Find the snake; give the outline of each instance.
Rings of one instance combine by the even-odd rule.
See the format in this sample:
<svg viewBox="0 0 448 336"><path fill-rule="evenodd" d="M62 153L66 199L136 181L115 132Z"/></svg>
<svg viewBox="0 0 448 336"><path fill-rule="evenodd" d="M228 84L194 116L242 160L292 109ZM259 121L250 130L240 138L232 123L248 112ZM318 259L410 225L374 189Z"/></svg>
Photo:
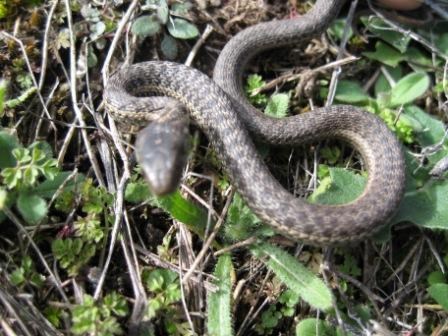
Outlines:
<svg viewBox="0 0 448 336"><path fill-rule="evenodd" d="M280 234L290 239L316 245L338 244L366 239L388 222L397 210L403 196L405 183L405 169L403 149L396 137L379 117L360 108L348 105L333 105L282 118L274 118L262 113L250 104L244 93L243 74L249 62L257 55L266 50L290 46L322 33L339 13L344 0L318 0L307 13L297 18L264 22L245 28L229 40L221 52L214 67L213 79L194 68L169 61L147 61L124 66L111 75L105 87L103 96L106 109L115 120L126 125L146 125L137 136L135 147L136 157L153 192L162 195L176 190L185 164L189 123L193 123L206 135L234 188L257 217ZM275 179L255 147L254 141L276 146L299 146L307 143L325 140L331 138L343 140L359 152L368 173L366 185L361 195L351 202L335 205L316 204L294 196Z"/></svg>

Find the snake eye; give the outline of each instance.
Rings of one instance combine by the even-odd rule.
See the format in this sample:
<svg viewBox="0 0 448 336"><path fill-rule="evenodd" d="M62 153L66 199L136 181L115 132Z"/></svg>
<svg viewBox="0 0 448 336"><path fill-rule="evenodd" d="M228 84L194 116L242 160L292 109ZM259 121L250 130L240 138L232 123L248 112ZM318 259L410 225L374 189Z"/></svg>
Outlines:
<svg viewBox="0 0 448 336"><path fill-rule="evenodd" d="M175 121L154 122L143 129L138 133L136 143L136 154L138 162L141 164L144 175L149 184L151 190L154 194L159 196L168 194L174 192L180 183L183 171L185 167L188 155L188 141L186 140L188 135L188 128L185 120L173 120Z"/></svg>

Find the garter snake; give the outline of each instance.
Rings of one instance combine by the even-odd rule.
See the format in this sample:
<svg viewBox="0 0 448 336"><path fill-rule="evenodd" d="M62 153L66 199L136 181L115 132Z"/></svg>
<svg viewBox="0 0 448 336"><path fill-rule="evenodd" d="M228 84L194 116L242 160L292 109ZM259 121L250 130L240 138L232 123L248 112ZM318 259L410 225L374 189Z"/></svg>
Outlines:
<svg viewBox="0 0 448 336"><path fill-rule="evenodd" d="M315 109L311 112L279 119L266 116L250 105L245 97L242 87L242 74L248 62L257 54L264 50L290 45L322 32L337 14L343 2L339 0L319 0L307 14L296 19L266 22L245 29L230 40L221 53L214 68L214 81L197 70L180 64L163 61L152 61L134 64L118 70L109 80L104 93L105 106L114 118L124 123L151 123L138 136L136 146L137 157L140 162L153 190L160 194L170 192L177 184L185 161L184 144L189 118L207 135L235 188L258 217L281 233L288 237L317 244L327 244L358 240L374 232L389 219L399 205L404 189L404 160L400 144L384 123L374 115L352 106L340 105ZM258 153L250 136L272 145L296 145L329 138L338 138L347 142L360 152L368 171L368 182L362 195L350 203L335 206L311 204L290 194L271 174ZM166 171L173 169L175 177L166 177Z"/></svg>

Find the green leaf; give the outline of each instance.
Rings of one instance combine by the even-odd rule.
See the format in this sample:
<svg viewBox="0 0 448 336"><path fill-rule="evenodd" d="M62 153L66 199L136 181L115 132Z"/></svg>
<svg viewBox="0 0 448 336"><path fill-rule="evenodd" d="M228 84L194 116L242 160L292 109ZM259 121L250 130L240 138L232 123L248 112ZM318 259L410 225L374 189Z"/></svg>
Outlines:
<svg viewBox="0 0 448 336"><path fill-rule="evenodd" d="M7 197L8 194L6 190L2 188L0 188L0 209L1 211L4 207L6 203Z"/></svg>
<svg viewBox="0 0 448 336"><path fill-rule="evenodd" d="M410 103L424 94L429 87L430 83L429 77L426 73L422 72L418 72L412 73L404 77L392 88L391 92L390 107L394 107Z"/></svg>
<svg viewBox="0 0 448 336"><path fill-rule="evenodd" d="M118 316L123 317L128 313L128 308L126 300L122 295L117 293L118 292L113 291L105 296L103 300L103 302L104 308Z"/></svg>
<svg viewBox="0 0 448 336"><path fill-rule="evenodd" d="M95 49L91 46L89 45L87 52L87 66L90 68L92 68L96 66L98 62L98 58L95 53Z"/></svg>
<svg viewBox="0 0 448 336"><path fill-rule="evenodd" d="M234 196L227 215L224 229L225 237L231 241L235 241L235 242L247 239L253 236L271 236L273 232L269 227L263 226L260 220L245 203L239 194L237 192Z"/></svg>
<svg viewBox="0 0 448 336"><path fill-rule="evenodd" d="M65 172L60 172L51 180L46 180L35 187L34 192L40 196L47 199L51 199L61 185L65 183L63 191L70 192L75 191L77 187L81 185L85 178L83 174L78 174L72 179L66 183L66 180L73 172L63 171Z"/></svg>
<svg viewBox="0 0 448 336"><path fill-rule="evenodd" d="M440 283L432 285L428 288L428 293L436 302L442 306L444 310L448 311L448 284L445 284Z"/></svg>
<svg viewBox="0 0 448 336"><path fill-rule="evenodd" d="M448 204L448 181L429 181L423 188L406 192L397 214L392 220L392 223L397 223L407 221L423 227L434 229L448 229L448 207L445 205Z"/></svg>
<svg viewBox="0 0 448 336"><path fill-rule="evenodd" d="M435 40L436 40L434 45L435 45L446 55L448 55L448 33L445 33L435 36Z"/></svg>
<svg viewBox="0 0 448 336"><path fill-rule="evenodd" d="M142 179L135 181L134 181L127 184L125 192L125 200L134 204L137 204L148 200L151 196L151 195L148 184L143 180Z"/></svg>
<svg viewBox="0 0 448 336"><path fill-rule="evenodd" d="M22 104L31 97L37 92L37 88L35 87L30 87L26 89L16 98L10 99L5 102L5 106L9 108L14 108Z"/></svg>
<svg viewBox="0 0 448 336"><path fill-rule="evenodd" d="M271 245L263 243L252 247L252 252L268 266L284 284L299 295L302 299L315 308L324 311L329 310L332 306L332 297L331 292L326 286L323 281L297 261L297 259L281 249Z"/></svg>
<svg viewBox="0 0 448 336"><path fill-rule="evenodd" d="M17 202L17 207L20 213L27 223L36 224L42 220L47 214L48 209L46 201L41 197L35 194L20 193Z"/></svg>
<svg viewBox="0 0 448 336"><path fill-rule="evenodd" d="M95 23L90 25L90 31L91 29L90 38L92 40L94 40L98 38L105 32L106 28L105 22L99 21Z"/></svg>
<svg viewBox="0 0 448 336"><path fill-rule="evenodd" d="M332 22L329 28L329 33L337 38L337 39L342 40L343 36L343 34L347 26L347 21L344 17L343 19L337 19ZM350 25L349 28L348 39L350 39L353 35L353 31Z"/></svg>
<svg viewBox="0 0 448 336"><path fill-rule="evenodd" d="M197 234L201 237L203 236L207 222L207 212L193 202L182 197L180 193L177 191L172 194L159 197L154 197L151 201L151 203L163 209L171 215L172 217L188 226L189 229Z"/></svg>
<svg viewBox="0 0 448 336"><path fill-rule="evenodd" d="M179 18L173 18L175 19L170 19L167 24L167 28L169 32L173 37L181 39L191 39L197 37L199 34L199 32L195 25L194 25L183 19Z"/></svg>
<svg viewBox="0 0 448 336"><path fill-rule="evenodd" d="M51 306L47 306L44 310L43 312L46 319L47 318L50 322L51 324L57 328L59 328L61 325L62 313L62 309L55 307Z"/></svg>
<svg viewBox="0 0 448 336"><path fill-rule="evenodd" d="M167 34L164 34L164 36L161 42L161 49L166 58L170 60L174 60L177 56L178 52L178 48L176 40L171 36Z"/></svg>
<svg viewBox="0 0 448 336"><path fill-rule="evenodd" d="M260 75L256 74L252 74L247 77L246 84L244 89L248 98L250 102L256 106L260 107L261 106L265 106L268 100L266 95L262 93L260 93L254 94L255 91L260 88L264 85L266 84L262 77Z"/></svg>
<svg viewBox="0 0 448 336"><path fill-rule="evenodd" d="M419 65L423 67L427 67L432 68L433 66L433 62L430 56L426 53L425 53L420 49L412 47L410 47L405 53L406 60L411 63L415 65Z"/></svg>
<svg viewBox="0 0 448 336"><path fill-rule="evenodd" d="M342 152L341 154L341 149L337 146L324 146L320 151L321 158L329 162L329 164L335 165L334 164L340 159Z"/></svg>
<svg viewBox="0 0 448 336"><path fill-rule="evenodd" d="M269 100L265 109L265 113L270 116L278 118L281 118L286 116L288 112L289 103L290 99L289 94L282 93L278 93L271 96Z"/></svg>
<svg viewBox="0 0 448 336"><path fill-rule="evenodd" d="M216 278L214 284L218 287L216 292L209 294L207 302L208 304L208 319L207 321L208 335L213 336L233 336L231 311L232 277L234 271L230 255L226 254L219 257L214 274Z"/></svg>
<svg viewBox="0 0 448 336"><path fill-rule="evenodd" d="M391 85L382 72L375 83L374 91L375 93L375 97L379 97L379 95L383 93L388 93L390 96ZM402 71L401 66L393 67L385 66L385 69L390 76L394 82L398 82L399 80L402 76Z"/></svg>
<svg viewBox="0 0 448 336"><path fill-rule="evenodd" d="M188 11L194 6L190 3L192 2L176 2L171 5L171 9L173 14L175 15L182 16L188 14Z"/></svg>
<svg viewBox="0 0 448 336"><path fill-rule="evenodd" d="M3 19L8 16L9 10L9 8L6 2L0 2L0 19Z"/></svg>
<svg viewBox="0 0 448 336"><path fill-rule="evenodd" d="M395 49L380 41L378 41L375 46L376 51L372 52L364 52L363 55L369 58L383 63L392 67L396 67L399 63L405 59L405 56Z"/></svg>
<svg viewBox="0 0 448 336"><path fill-rule="evenodd" d="M168 20L169 16L169 10L168 5L166 0L159 0L159 2L157 6L157 15L159 19L162 24L166 24Z"/></svg>
<svg viewBox="0 0 448 336"><path fill-rule="evenodd" d="M153 36L160 32L161 26L159 21L158 20L157 15L153 14L155 15L148 15L142 16L136 19L132 25L131 30L132 33L139 36L140 37L145 38L143 37Z"/></svg>
<svg viewBox="0 0 448 336"><path fill-rule="evenodd" d="M430 146L435 144L442 140L444 136L445 132L445 127L443 122L436 118L428 114L418 107L414 105L409 105L404 107L404 112L403 114L412 119L420 125L419 130L416 130L416 136L417 140L422 147ZM433 157L429 158L430 162L436 162L445 155L445 152Z"/></svg>
<svg viewBox="0 0 448 336"><path fill-rule="evenodd" d="M369 100L369 97L364 91L358 82L346 80L340 80L337 85L335 96L335 99L340 102L343 102L352 104L365 102Z"/></svg>
<svg viewBox="0 0 448 336"><path fill-rule="evenodd" d="M151 272L150 272L148 276L145 280L146 285L149 291L157 293L157 292L161 292L164 288L164 281L165 283L163 272L166 270L160 269L156 269Z"/></svg>
<svg viewBox="0 0 448 336"><path fill-rule="evenodd" d="M373 17L364 17L361 19L368 29L377 36L383 40L391 45L402 53L406 51L408 45L411 40L410 36L406 36L392 29L389 25L379 18Z"/></svg>
<svg viewBox="0 0 448 336"><path fill-rule="evenodd" d="M6 93L8 85L8 82L2 79L0 79L0 117L4 116L3 115Z"/></svg>
<svg viewBox="0 0 448 336"><path fill-rule="evenodd" d="M360 196L364 189L367 181L366 177L354 173L342 168L338 168L330 167L329 170L330 176L323 178L319 186L318 187L309 198L309 202L315 203L333 205L348 203Z"/></svg>
<svg viewBox="0 0 448 336"><path fill-rule="evenodd" d="M13 150L20 146L18 142L17 138L11 135L7 131L0 130L0 170L9 167L14 167L16 164L16 160L13 154Z"/></svg>
<svg viewBox="0 0 448 336"><path fill-rule="evenodd" d="M336 335L335 330L331 328L328 324L321 320L312 318L311 318L300 321L296 327L296 336L331 336Z"/></svg>
<svg viewBox="0 0 448 336"><path fill-rule="evenodd" d="M16 286L18 286L24 283L26 279L25 276L25 272L24 268L20 267L21 268L18 268L10 274L10 281Z"/></svg>
<svg viewBox="0 0 448 336"><path fill-rule="evenodd" d="M427 280L429 285L432 285L440 283L446 283L447 280L445 274L440 271L433 271L428 275L428 279Z"/></svg>

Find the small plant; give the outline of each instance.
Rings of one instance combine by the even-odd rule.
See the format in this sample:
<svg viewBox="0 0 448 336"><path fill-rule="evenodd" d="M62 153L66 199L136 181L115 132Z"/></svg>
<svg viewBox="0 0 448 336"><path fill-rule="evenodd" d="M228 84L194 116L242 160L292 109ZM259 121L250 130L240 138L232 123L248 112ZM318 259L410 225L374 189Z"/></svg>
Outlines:
<svg viewBox="0 0 448 336"><path fill-rule="evenodd" d="M11 282L15 285L21 287L28 284L38 288L42 285L45 278L44 276L36 272L32 259L28 256L24 256L21 263L21 266L16 269L11 273L10 278Z"/></svg>
<svg viewBox="0 0 448 336"><path fill-rule="evenodd" d="M382 118L392 131L396 133L400 140L408 144L413 142L415 129L419 125L416 121L404 111L399 113L402 109L425 93L429 87L429 77L424 73L420 72L416 72L399 79L393 88L390 88L389 84L385 81L384 77L380 77L377 82L376 89L376 99L372 98L365 93L357 82L344 80L340 81L337 88L335 97L337 101L344 103L356 104L376 114Z"/></svg>
<svg viewBox="0 0 448 336"><path fill-rule="evenodd" d="M17 8L24 7L32 6L36 6L42 3L42 1L40 0L17 0L13 1L9 0L0 0L0 19L3 19L8 17L13 15L11 14L17 12Z"/></svg>
<svg viewBox="0 0 448 336"><path fill-rule="evenodd" d="M104 297L101 302L95 302L93 298L88 295L84 295L83 302L72 309L72 326L71 331L76 335L81 335L90 334L100 336L110 336L124 334L117 320L120 317L126 316L128 312L127 304L125 298L119 294L112 292Z"/></svg>
<svg viewBox="0 0 448 336"><path fill-rule="evenodd" d="M158 197L153 196L150 191L147 183L137 174L133 174L130 182L127 186L125 193L125 200L131 203L136 204L143 202L149 202L152 206L161 208L171 215L174 219L178 220L187 225L190 230L202 237L204 234L207 223L207 212L201 207L194 202L185 198L177 191L169 195Z"/></svg>
<svg viewBox="0 0 448 336"><path fill-rule="evenodd" d="M104 188L94 186L91 179L87 179L81 185L81 191L79 197L71 192L63 192L57 201L55 206L58 210L69 213L75 208L77 204L81 206L81 210L87 214L85 217L79 216L73 224L73 233L74 237L65 237L56 239L52 243L52 250L56 259L60 262L61 267L67 270L69 275L77 275L81 267L87 264L101 246L100 244L105 236L106 229L103 223L111 222L113 220L112 216L108 215L106 210L111 206L113 198ZM105 219L101 219L101 213L104 213Z"/></svg>
<svg viewBox="0 0 448 336"><path fill-rule="evenodd" d="M272 330L276 327L280 321L284 321L285 318L293 316L295 311L295 307L299 301L299 295L291 290L287 289L281 293L281 294L278 298L278 304L274 304L270 305L268 309L262 313L261 318L261 322L256 326L256 330L258 334L263 335L267 335L271 334Z"/></svg>
<svg viewBox="0 0 448 336"><path fill-rule="evenodd" d="M427 281L429 285L427 291L430 297L435 301L448 313L448 280L445 274L440 271L434 271L429 274ZM448 262L448 254L443 259L443 261L446 265Z"/></svg>
<svg viewBox="0 0 448 336"><path fill-rule="evenodd" d="M45 198L51 198L59 185L64 174L59 171L56 160L52 158L52 154L48 144L43 142L35 142L27 148L21 147L13 136L4 131L0 131L0 150L3 156L0 160L0 187L2 197L2 207L15 204L19 212L28 224L35 224L41 221L46 215L48 210Z"/></svg>
<svg viewBox="0 0 448 336"><path fill-rule="evenodd" d="M260 75L256 74L252 74L248 76L245 87L245 91L248 98L251 103L258 107L263 107L267 105L268 99L266 95L267 94L257 92L260 88L264 86L266 83Z"/></svg>
<svg viewBox="0 0 448 336"><path fill-rule="evenodd" d="M0 127L0 168L0 223L4 218L2 211L5 207L10 207L15 206L27 224L37 224L45 218L48 212L47 199L51 199L57 191L61 185L65 184L65 190L71 192L78 181L83 176L79 176L67 183L66 178L71 174L68 172L61 172L53 155L50 145L45 142L35 142L26 148L21 145L15 137L5 130ZM11 107L15 104L22 103L22 97L5 101L7 85L6 81L0 81L0 116L2 116L4 106Z"/></svg>
<svg viewBox="0 0 448 336"><path fill-rule="evenodd" d="M287 116L290 100L290 96L286 93L276 93L272 95L268 98L266 94L257 91L266 84L260 75L256 74L248 75L245 88L246 95L251 103L258 107L263 108L265 113L270 116L279 118Z"/></svg>
<svg viewBox="0 0 448 336"><path fill-rule="evenodd" d="M241 241L249 238L255 236L260 238L272 236L274 234L272 229L269 227L264 225L245 203L239 194L235 194L229 209L225 225L224 226L224 235L226 239L232 242Z"/></svg>
<svg viewBox="0 0 448 336"><path fill-rule="evenodd" d="M98 60L97 53L103 51L107 44L104 35L109 32L113 31L115 24L111 19L100 10L98 5L92 2L85 2L79 10L87 25L88 34L90 41L94 42L88 44L86 50L86 55L79 61L83 61L88 68L92 68L98 64ZM70 38L68 29L61 29L55 42L55 46L57 49L70 47ZM83 26L75 27L77 34L82 33Z"/></svg>
<svg viewBox="0 0 448 336"><path fill-rule="evenodd" d="M27 148L17 148L12 151L12 153L17 163L15 167L8 168L4 168L0 174L3 178L3 182L6 186L10 190L15 188L19 190L26 190L33 187L37 184L39 178L42 176L52 181L58 171L56 160L51 158L45 150L42 143L35 143Z"/></svg>
<svg viewBox="0 0 448 336"><path fill-rule="evenodd" d="M175 307L181 297L178 275L174 272L166 269L155 269L153 270L143 270L142 279L151 295L146 314L147 318L152 319L158 317L162 319L165 327L165 331L170 335L177 335L179 331L185 328L185 326L174 318L177 316Z"/></svg>
<svg viewBox="0 0 448 336"><path fill-rule="evenodd" d="M52 242L52 250L54 257L58 260L61 267L67 270L69 275L74 276L78 274L80 268L89 262L90 259L95 255L96 251L96 246L92 243L86 242L79 238L68 238L64 239L57 239Z"/></svg>
<svg viewBox="0 0 448 336"><path fill-rule="evenodd" d="M183 18L187 15L192 5L190 2L180 2L169 5L167 0L146 0L146 4L142 8L143 11L148 11L152 14L141 16L134 21L131 30L137 36L144 38L161 34L163 35L160 45L161 50L167 59L176 59L178 52L178 46L175 39L191 39L197 37L199 32L196 26Z"/></svg>

